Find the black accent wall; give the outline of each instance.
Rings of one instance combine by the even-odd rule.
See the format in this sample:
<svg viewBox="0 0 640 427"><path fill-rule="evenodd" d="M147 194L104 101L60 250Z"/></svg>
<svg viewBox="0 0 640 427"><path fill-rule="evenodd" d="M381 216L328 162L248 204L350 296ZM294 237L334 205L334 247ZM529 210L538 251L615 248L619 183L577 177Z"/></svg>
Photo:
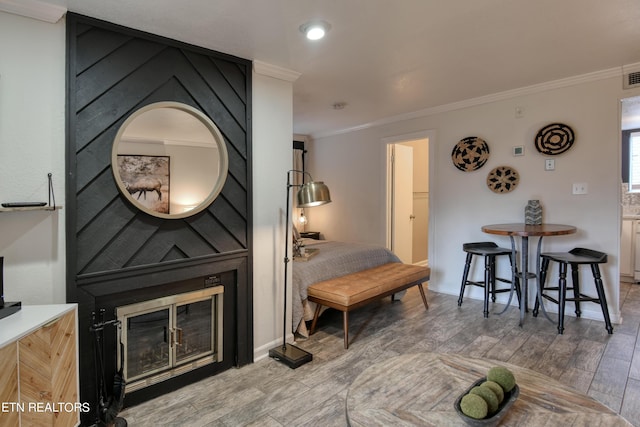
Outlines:
<svg viewBox="0 0 640 427"><path fill-rule="evenodd" d="M89 330L92 312L104 309L107 320L114 318L114 307L160 296L194 290L207 286L202 278L214 274L221 275L225 287L224 308L225 315L224 362L128 397L130 402L140 401L222 370L252 362L253 352L251 248L251 65L249 61L86 17L69 13L67 17L67 178L66 183L67 301L79 303L80 379L81 401L97 402L96 373L94 359L94 336ZM229 152L229 174L220 196L205 210L189 218L174 220L156 218L137 210L118 191L110 166L113 140L119 128L129 115L145 105L161 101L177 101L193 106L206 114L220 128ZM115 371L115 330L105 330L106 378L112 378ZM82 423L88 423L91 416L85 415Z"/></svg>

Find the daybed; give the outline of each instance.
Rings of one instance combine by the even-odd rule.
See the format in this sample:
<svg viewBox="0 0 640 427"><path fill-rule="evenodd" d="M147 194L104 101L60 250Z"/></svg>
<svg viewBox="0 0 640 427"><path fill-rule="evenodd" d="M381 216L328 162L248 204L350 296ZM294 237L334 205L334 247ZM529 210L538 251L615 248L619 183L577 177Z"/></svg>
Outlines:
<svg viewBox="0 0 640 427"><path fill-rule="evenodd" d="M397 256L387 249L377 245L335 241L303 239L307 250L317 249L318 251L314 256L305 261L293 262L292 273L293 278L292 285L293 290L292 307L292 330L302 336L308 336L306 321L310 321L314 318L315 305L308 300L307 288L315 283L332 279L393 262L401 262Z"/></svg>

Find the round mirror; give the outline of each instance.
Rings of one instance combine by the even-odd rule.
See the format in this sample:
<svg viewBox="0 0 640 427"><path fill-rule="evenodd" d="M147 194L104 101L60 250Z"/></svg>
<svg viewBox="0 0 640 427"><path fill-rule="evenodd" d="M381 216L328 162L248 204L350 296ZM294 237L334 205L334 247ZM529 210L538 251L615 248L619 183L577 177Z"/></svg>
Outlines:
<svg viewBox="0 0 640 427"><path fill-rule="evenodd" d="M223 138L215 124L200 111L188 105L175 102L161 102L148 105L134 112L122 125L115 138L112 151L112 169L117 185L122 193L134 206L153 216L172 219L183 218L196 214L209 206L221 191L227 176L228 166L228 156Z"/></svg>

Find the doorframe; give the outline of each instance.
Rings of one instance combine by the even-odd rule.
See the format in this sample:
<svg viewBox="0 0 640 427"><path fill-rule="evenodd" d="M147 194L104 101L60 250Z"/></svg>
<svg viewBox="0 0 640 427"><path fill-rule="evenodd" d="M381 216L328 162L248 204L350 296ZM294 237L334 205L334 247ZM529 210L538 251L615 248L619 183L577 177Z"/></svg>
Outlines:
<svg viewBox="0 0 640 427"><path fill-rule="evenodd" d="M627 99L640 97L640 91L631 91L631 93L626 93L620 96L617 103L618 111L617 153L617 176L621 179L617 187L618 199L617 207L618 211L617 219L618 223L617 229L619 230L618 236L617 253L617 276L615 282L617 285L615 291L617 299L615 308L616 312L612 317L612 322L623 323L622 306L622 282L621 278L622 240L622 230L624 214L622 189L620 184L622 175L622 154L623 110L623 102ZM635 284L636 256L634 253L634 268L633 275ZM634 248L637 243L635 241L636 236L632 236L634 240Z"/></svg>
<svg viewBox="0 0 640 427"><path fill-rule="evenodd" d="M435 162L432 160L435 158L436 134L435 130L423 130L412 133L403 134L387 137L381 139L381 149L383 150L382 161L384 162L381 167L386 171L385 178L385 185L383 186L385 205L385 227L386 247L391 250L392 238L392 204L393 200L392 177L392 170L390 161L391 145L401 143L422 139L427 139L429 142L428 152L429 150L429 196L428 200L429 206L432 206L432 194L431 189L434 188L433 181L435 174ZM433 247L435 216L430 208L429 212L428 227L429 232L428 239L428 245L429 263L431 263L435 255Z"/></svg>

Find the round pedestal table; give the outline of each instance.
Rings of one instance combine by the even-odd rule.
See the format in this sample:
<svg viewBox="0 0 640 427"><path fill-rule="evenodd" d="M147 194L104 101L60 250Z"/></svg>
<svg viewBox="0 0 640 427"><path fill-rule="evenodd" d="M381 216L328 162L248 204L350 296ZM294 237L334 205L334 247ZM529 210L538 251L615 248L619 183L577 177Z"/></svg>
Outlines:
<svg viewBox="0 0 640 427"><path fill-rule="evenodd" d="M466 426L454 407L455 400L477 380L485 376L490 368L497 365L504 366L513 372L519 388L519 396L501 419L500 425L513 426L588 426L629 427L633 425L606 406L586 395L560 383L549 377L531 370L506 363L487 359L476 359L453 354L421 353L391 357L364 370L354 381L348 389L346 403L346 414L349 425L366 427L379 426Z"/></svg>
<svg viewBox="0 0 640 427"><path fill-rule="evenodd" d="M509 223L505 224L495 224L482 226L482 231L489 234L510 236L511 244L513 255L513 259L516 260L516 248L515 237L521 237L521 253L520 272L523 300L520 305L520 327L523 324L525 311L528 311L528 281L532 278L539 279L540 261L540 257L542 238L546 236L558 236L576 233L577 230L575 226L560 224L551 224L529 225L522 223ZM530 274L529 263L529 237L537 235L538 239L536 258L536 269L534 274ZM540 296L540 284L537 282L537 291L540 302L542 299ZM541 303L542 310L545 317L550 320L544 308L544 304ZM513 294L513 286L509 302L511 301Z"/></svg>

